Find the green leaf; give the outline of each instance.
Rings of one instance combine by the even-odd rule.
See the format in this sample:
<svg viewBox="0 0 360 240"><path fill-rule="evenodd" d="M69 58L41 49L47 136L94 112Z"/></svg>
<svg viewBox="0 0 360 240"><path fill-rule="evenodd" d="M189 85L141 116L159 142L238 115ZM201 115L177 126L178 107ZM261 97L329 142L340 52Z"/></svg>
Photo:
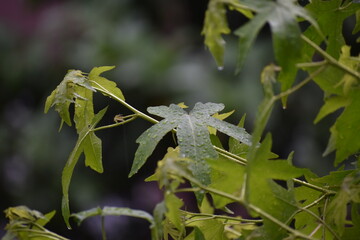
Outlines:
<svg viewBox="0 0 360 240"><path fill-rule="evenodd" d="M352 34L355 34L359 32L360 30L360 10L357 10L355 14L356 18L356 23L354 29L353 28Z"/></svg>
<svg viewBox="0 0 360 240"><path fill-rule="evenodd" d="M162 239L163 233L163 221L166 211L166 206L164 201L162 201L155 206L153 214L154 218L154 227L152 233L152 240L158 240Z"/></svg>
<svg viewBox="0 0 360 240"><path fill-rule="evenodd" d="M182 232L185 227L182 221L182 217L181 212L180 210L183 205L183 201L176 196L172 193L171 192L167 192L166 194L165 192L165 203L167 210L165 214L168 220L177 228L179 232Z"/></svg>
<svg viewBox="0 0 360 240"><path fill-rule="evenodd" d="M225 113L221 113L223 114L216 113L213 115L211 116L213 117L220 120L223 120L227 118L232 115L235 111L236 110L232 110L232 111ZM216 135L216 131L217 133L216 129L215 129L211 127L208 128L208 129L210 133L211 134Z"/></svg>
<svg viewBox="0 0 360 240"><path fill-rule="evenodd" d="M268 158L271 153L271 138L268 134L263 142L258 148L253 146L248 155L248 163L246 167L246 172L247 176L246 181L246 190L245 195L248 203L255 205L263 211L280 221L285 223L293 214L297 210L293 192L287 190L273 181L276 180L287 180L304 175L304 170L291 166L287 160L268 160ZM279 228L276 224L264 217L264 226L259 230L264 239L282 239L288 234L284 230ZM278 210L281 205L281 211Z"/></svg>
<svg viewBox="0 0 360 240"><path fill-rule="evenodd" d="M204 26L201 34L205 36L205 44L209 49L215 59L217 64L219 68L223 68L224 63L225 40L222 38L222 34L229 34L230 30L227 23L226 16L226 12L225 5L221 1L215 0L211 0L208 5L208 8L205 14Z"/></svg>
<svg viewBox="0 0 360 240"><path fill-rule="evenodd" d="M89 124L90 124L94 116L93 101L93 91L89 89L80 87L79 86L76 90L76 95L81 97L76 98L75 103L75 108L74 121L76 125L77 133L79 134L82 129Z"/></svg>
<svg viewBox="0 0 360 240"><path fill-rule="evenodd" d="M208 219L210 220L195 221L189 224L189 227L194 227L198 228L201 232L203 236L203 239L210 240L226 240L228 239L224 233L224 225L222 221L214 219Z"/></svg>
<svg viewBox="0 0 360 240"><path fill-rule="evenodd" d="M36 224L41 225L39 226L44 226L53 218L56 213L56 210L54 210L44 215L43 218L38 219L36 222Z"/></svg>
<svg viewBox="0 0 360 240"><path fill-rule="evenodd" d="M360 118L360 91L354 91L350 95L351 102L346 106L343 112L337 119L334 125L331 129L331 137L334 138L336 150L336 154L335 165L340 163L351 155L358 153L360 149L360 135L358 134L360 130L360 124L359 126Z"/></svg>
<svg viewBox="0 0 360 240"><path fill-rule="evenodd" d="M165 118L161 121L148 129L136 141L140 144L136 152L132 168L129 177L137 172L151 154L158 143L166 133L176 128L176 133L180 149L180 156L194 160L194 162L190 164L190 168L196 178L205 184L210 184L210 170L205 160L211 158L217 158L218 154L214 149L211 143L208 128L210 126L224 133L229 135L246 144L251 144L251 137L244 129L211 117L214 114L220 111L224 108L224 104L206 103L197 103L191 112L189 113L177 105L172 104L168 107L164 106L154 107L149 107L147 112Z"/></svg>
<svg viewBox="0 0 360 240"><path fill-rule="evenodd" d="M32 210L30 209L26 206L18 206L14 207L10 207L4 210L5 216L7 218L11 221L20 221L22 220L34 222L38 220L39 219L44 218L44 215L40 212L36 210Z"/></svg>
<svg viewBox="0 0 360 240"><path fill-rule="evenodd" d="M345 19L352 15L360 8L359 4L349 4L345 1L331 0L326 1L320 0L312 0L311 3L306 6L306 9L315 17L324 36L327 40L326 52L336 59L339 57L341 48L345 43L343 35L343 24ZM307 34L313 35L311 27L310 27ZM321 38L317 39L316 44L320 44Z"/></svg>
<svg viewBox="0 0 360 240"><path fill-rule="evenodd" d="M276 75L276 71L278 71L278 69L275 65L271 64L264 68L261 74L261 82L263 86L265 96L258 108L255 123L255 129L253 133L253 142L259 142L261 138L263 132L269 119L273 109L275 101L274 96L273 85L276 79L275 80Z"/></svg>
<svg viewBox="0 0 360 240"><path fill-rule="evenodd" d="M237 71L239 71L243 64L245 58L258 33L264 24L268 22L270 26L272 34L275 57L278 63L281 67L281 71L279 77L279 81L281 84L281 90L284 91L290 88L294 81L297 72L296 63L298 63L302 55L301 48L302 42L300 36L301 32L297 21L297 17L301 17L311 23L315 29L319 29L317 23L307 11L303 7L298 6L297 1L289 0L282 0L274 1L260 0L256 1L250 0L239 0L240 4L242 4L257 12L257 15L246 24L238 29L238 30L234 33L240 37L240 45ZM285 107L286 97L282 100Z"/></svg>
<svg viewBox="0 0 360 240"><path fill-rule="evenodd" d="M244 64L246 58L256 38L256 37L263 26L264 26L268 19L271 14L271 9L267 9L267 10L257 15L245 25L237 29L237 30L233 33L239 37L239 45L237 65L236 72L240 72Z"/></svg>
<svg viewBox="0 0 360 240"><path fill-rule="evenodd" d="M300 230L307 235L312 233L316 228L319 224L318 220L314 217L310 217L309 213L305 212L306 211L302 211L295 215L295 228ZM321 195L319 191L303 186L301 186L294 189L295 196L297 203L300 207L305 207L317 200ZM318 204L314 205L310 208L307 209L312 212L318 216L321 211L320 209L322 208L325 200L324 200ZM322 238L322 231L318 231L313 237L320 239Z"/></svg>
<svg viewBox="0 0 360 240"><path fill-rule="evenodd" d="M325 103L321 108L319 112L314 121L314 123L317 123L322 119L328 115L334 112L339 109L348 105L348 99L344 97L340 96L334 96L326 99Z"/></svg>
<svg viewBox="0 0 360 240"><path fill-rule="evenodd" d="M359 171L354 171L347 175L342 182L340 191L336 194L334 198L330 203L327 209L326 217L327 221L335 225L336 229L341 233L343 233L345 229L346 221L348 213L348 204L352 202L356 203L360 203L360 176ZM356 222L356 216L355 214L354 219Z"/></svg>
<svg viewBox="0 0 360 240"><path fill-rule="evenodd" d="M231 194L235 196L239 197L240 195L244 180L244 176L245 168L237 163L233 161L231 161L223 157L218 158L220 159L208 159L207 161L211 169L211 182L210 187L217 189L221 189L221 191ZM233 201L215 194L211 194L215 208L220 209L224 207Z"/></svg>
<svg viewBox="0 0 360 240"><path fill-rule="evenodd" d="M106 207L102 208L98 207L97 208L93 208L88 210L77 213L72 214L71 217L72 217L76 220L79 225L86 219L96 216L127 216L139 218L147 220L147 221L153 225L154 224L154 220L152 216L148 213L142 210L136 210L128 208L114 207Z"/></svg>
<svg viewBox="0 0 360 240"><path fill-rule="evenodd" d="M84 96L79 95L78 93L83 87L91 91L95 91L90 85L87 78L83 74L80 70L69 70L62 81L46 100L44 112L47 113L50 108L54 106L56 111L58 112L63 122L71 126L71 122L69 110L70 103L75 103L75 100L79 98L85 100Z"/></svg>
<svg viewBox="0 0 360 240"><path fill-rule="evenodd" d="M71 228L69 221L70 214L69 201L69 189L70 183L75 166L80 156L84 152L86 157L85 162L86 166L90 166L94 170L100 173L103 173L101 150L101 140L96 137L92 131L105 114L107 108L105 108L95 115L90 125L85 127L80 133L76 144L67 161L62 173L62 190L63 194L62 203L62 213L66 224L68 228Z"/></svg>
<svg viewBox="0 0 360 240"><path fill-rule="evenodd" d="M102 93L106 96L109 96L125 101L125 99L122 92L119 88L116 87L116 83L105 78L100 76L100 74L106 71L112 70L116 66L103 66L101 67L96 67L91 70L88 77L92 87L97 88L95 89L100 89Z"/></svg>
<svg viewBox="0 0 360 240"><path fill-rule="evenodd" d="M43 227L54 215L55 211L49 213L44 215L40 212L36 210L32 210L25 206L9 207L5 211L5 217L9 219L9 223L5 226L6 234L0 239L4 240L23 239L49 240L54 239L61 239L66 240L66 238L60 236L50 231Z"/></svg>

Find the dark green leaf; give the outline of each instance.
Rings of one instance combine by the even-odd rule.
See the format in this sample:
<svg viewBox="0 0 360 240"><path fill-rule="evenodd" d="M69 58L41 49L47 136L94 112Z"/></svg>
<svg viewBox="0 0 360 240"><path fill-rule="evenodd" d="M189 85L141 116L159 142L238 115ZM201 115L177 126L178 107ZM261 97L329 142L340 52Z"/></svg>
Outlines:
<svg viewBox="0 0 360 240"><path fill-rule="evenodd" d="M239 72L242 68L245 61L245 59L249 52L254 41L255 41L256 37L263 26L264 26L268 19L270 14L271 14L271 9L266 10L268 11L261 12L263 13L257 15L251 20L246 24L235 31L234 34L238 36L239 38L239 51L238 49L239 54L238 56L236 72Z"/></svg>
<svg viewBox="0 0 360 240"><path fill-rule="evenodd" d="M251 143L251 137L244 129L224 122L211 116L225 108L223 104L207 103L197 103L189 114L183 109L177 105L172 104L168 107L164 106L147 108L150 113L166 118L143 133L137 140L140 145L136 153L132 169L129 176L135 174L151 154L157 144L165 134L175 128L180 150L180 156L194 160L190 167L195 177L205 184L210 184L210 170L205 160L211 158L217 158L217 153L214 149L211 143L208 128L210 126L231 136L247 144Z"/></svg>
<svg viewBox="0 0 360 240"><path fill-rule="evenodd" d="M327 43L326 52L336 59L339 57L341 48L345 43L342 31L343 31L343 24L345 19L352 15L360 8L359 4L347 4L346 2L337 0L330 0L326 1L320 0L312 0L311 3L306 6L306 8L316 19L323 34L327 39ZM307 30L309 31L306 35L314 38L311 27ZM321 39L319 37L315 44L320 44Z"/></svg>

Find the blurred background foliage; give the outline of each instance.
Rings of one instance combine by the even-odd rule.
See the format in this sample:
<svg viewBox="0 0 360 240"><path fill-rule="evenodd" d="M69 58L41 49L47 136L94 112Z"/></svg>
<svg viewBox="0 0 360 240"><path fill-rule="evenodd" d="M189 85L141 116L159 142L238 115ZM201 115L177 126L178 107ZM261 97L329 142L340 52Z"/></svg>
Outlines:
<svg viewBox="0 0 360 240"><path fill-rule="evenodd" d="M56 209L58 213L49 228L60 234L75 239L100 239L100 219L89 220L73 231L67 231L60 215L61 193L61 171L76 140L75 130L65 126L58 134L59 119L54 110L44 116L43 111L45 99L60 82L68 69L79 69L87 73L95 66L116 65L116 69L106 74L107 78L115 81L122 90L128 102L144 112L148 106L184 102L190 106L197 102L223 102L226 106L226 111L237 110L228 121L236 124L243 114L247 114L246 127L250 132L256 108L262 98L262 88L259 80L262 67L274 61L268 29L264 29L247 59L245 67L239 75L234 74L236 60L237 42L234 36L226 36L225 70L218 71L215 62L204 46L201 32L207 1L174 0L170 1L162 0L147 1L133 0L80 1L42 0L2 0L0 4L0 159L0 210L10 206L23 205L46 212ZM142 182L144 178L150 175L167 148L157 149L151 160L139 174L131 179L127 177L137 145L134 140L150 125L140 119L123 127L99 132L104 144L103 155L105 173L100 175L80 165L76 169L70 190L71 204L74 212L105 205L136 208L152 212L155 204L163 198L156 185ZM326 174L332 167L333 155L325 159L320 156L326 145L332 120L328 118L315 127L312 123L324 97L315 84L311 83L289 99L288 110L283 110L278 105L268 128L273 134L275 152L284 158L295 149L295 165L308 167L320 175ZM146 239L149 234L147 222L123 217L111 217L106 220L109 239ZM107 105L111 106L102 124L111 124L116 113L127 114L126 109L101 96L95 100L97 111ZM234 30L245 20L237 14L229 12L230 27ZM0 237L5 225L5 219L3 215L0 219ZM165 141L172 143L171 135Z"/></svg>

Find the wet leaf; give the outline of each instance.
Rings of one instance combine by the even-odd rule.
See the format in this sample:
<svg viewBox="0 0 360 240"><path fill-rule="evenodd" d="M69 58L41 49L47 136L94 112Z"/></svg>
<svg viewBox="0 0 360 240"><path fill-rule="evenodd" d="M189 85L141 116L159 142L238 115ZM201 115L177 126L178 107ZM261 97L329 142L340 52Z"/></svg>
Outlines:
<svg viewBox="0 0 360 240"><path fill-rule="evenodd" d="M162 139L165 134L175 128L180 150L180 156L194 160L190 167L195 177L199 179L203 184L210 184L210 171L205 159L217 158L218 155L211 143L208 129L208 125L246 144L251 145L251 137L244 129L212 117L211 116L224 108L224 104L206 103L197 103L193 109L188 113L178 105L172 104L168 107L165 106L153 107L148 108L149 113L165 118L147 130L136 140L140 144L135 154L134 162L129 177L137 172L151 154L160 140Z"/></svg>

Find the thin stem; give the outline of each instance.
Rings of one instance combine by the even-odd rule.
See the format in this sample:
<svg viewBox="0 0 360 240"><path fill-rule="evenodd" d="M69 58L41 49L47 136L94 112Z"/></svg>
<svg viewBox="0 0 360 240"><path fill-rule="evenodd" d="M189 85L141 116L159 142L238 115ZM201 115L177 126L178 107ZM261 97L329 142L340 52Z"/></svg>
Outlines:
<svg viewBox="0 0 360 240"><path fill-rule="evenodd" d="M249 203L245 204L249 207L249 209L255 212L271 221L287 231L291 233L296 237L300 237L304 239L310 240L314 240L314 238L308 236L292 228L275 218L271 215L254 205ZM194 184L198 185L198 186L204 190L218 195L243 204L243 199L239 198L236 197L230 194L205 186L196 179L186 174L182 176Z"/></svg>
<svg viewBox="0 0 360 240"><path fill-rule="evenodd" d="M226 216L222 215L218 215L202 213L194 213L181 210L183 213L188 214L193 216L191 217L211 217L214 219L222 219L235 221L239 222L254 223L261 223L264 221L261 219L245 219L237 217Z"/></svg>
<svg viewBox="0 0 360 240"><path fill-rule="evenodd" d="M94 132L100 130L116 127L122 125L123 125L132 121L136 119L138 116L137 114L133 114L129 119L124 120L124 121L112 124L99 127L93 129L92 131Z"/></svg>
<svg viewBox="0 0 360 240"><path fill-rule="evenodd" d="M289 95L298 90L306 84L310 82L310 81L324 70L325 70L326 66L327 65L321 65L321 67L320 67L306 78L298 84L287 90L278 94L279 95L274 96L276 100L278 100L284 97Z"/></svg>
<svg viewBox="0 0 360 240"><path fill-rule="evenodd" d="M239 164L243 166L246 166L246 163L243 162L238 160L239 159L236 159L226 155L227 154L219 153L220 155L230 160Z"/></svg>
<svg viewBox="0 0 360 240"><path fill-rule="evenodd" d="M102 240L106 240L107 239L105 227L105 218L102 214L101 217L101 228L102 236Z"/></svg>
<svg viewBox="0 0 360 240"><path fill-rule="evenodd" d="M301 35L301 38L308 44L312 47L328 61L328 63L342 70L356 78L359 82L360 80L360 73L355 71L352 69L351 69L345 65L341 64L341 63L331 56L325 51L312 41L310 39L303 35Z"/></svg>
<svg viewBox="0 0 360 240"><path fill-rule="evenodd" d="M248 203L247 206L252 210L262 216L266 218L279 226L284 229L291 233L296 237L300 237L304 239L310 240L314 240L315 239L302 233L292 228L275 218L271 215L267 213L261 209L252 204Z"/></svg>
<svg viewBox="0 0 360 240"><path fill-rule="evenodd" d="M312 236L321 228L322 224L318 224L316 228L311 232L309 236Z"/></svg>
<svg viewBox="0 0 360 240"><path fill-rule="evenodd" d="M94 87L97 90L103 93L104 94L109 96L120 103L134 113L139 117L150 122L154 124L158 123L159 121L136 109L122 99L119 98L97 83L93 81ZM240 157L236 155L230 153L215 146L214 145L215 150L219 152L221 152L227 157L229 156L239 160L241 162L246 162L246 159ZM99 130L112 127L115 127L122 124L118 123L102 127L96 128L96 130ZM176 132L176 129L172 131Z"/></svg>
<svg viewBox="0 0 360 240"><path fill-rule="evenodd" d="M176 189L175 192L175 193L186 192L196 192L202 190L199 188L184 188L180 189Z"/></svg>
<svg viewBox="0 0 360 240"><path fill-rule="evenodd" d="M91 82L95 85L94 88L99 91L106 95L111 96L111 98L112 98L120 103L131 111L139 116L139 117L144 119L150 122L155 124L159 122L155 119L149 116L138 110L126 102L122 99L116 96L112 93L99 84L93 81Z"/></svg>
<svg viewBox="0 0 360 240"><path fill-rule="evenodd" d="M308 209L301 208L299 209L307 213L312 216L320 222L325 227L323 228L327 228L335 238L336 239L340 240L340 238L332 228L327 224L326 224L325 220L321 218L313 212Z"/></svg>
<svg viewBox="0 0 360 240"><path fill-rule="evenodd" d="M233 234L237 236L238 237L240 237L242 234L239 232L230 227L226 226L225 226L224 230Z"/></svg>
<svg viewBox="0 0 360 240"><path fill-rule="evenodd" d="M310 188L327 194L332 195L336 194L336 192L323 188L313 184L311 184L307 182L297 179L294 178L293 181L299 184L306 186Z"/></svg>
<svg viewBox="0 0 360 240"><path fill-rule="evenodd" d="M324 206L322 219L325 223L326 213L327 207L329 199L330 198L326 198ZM322 230L323 232L323 239L325 239L325 233L326 235L325 227L326 229L325 224Z"/></svg>
<svg viewBox="0 0 360 240"><path fill-rule="evenodd" d="M300 68L313 67L319 67L326 64L328 62L326 61L322 60L324 61L308 62L304 63L300 63L296 64L296 67Z"/></svg>

